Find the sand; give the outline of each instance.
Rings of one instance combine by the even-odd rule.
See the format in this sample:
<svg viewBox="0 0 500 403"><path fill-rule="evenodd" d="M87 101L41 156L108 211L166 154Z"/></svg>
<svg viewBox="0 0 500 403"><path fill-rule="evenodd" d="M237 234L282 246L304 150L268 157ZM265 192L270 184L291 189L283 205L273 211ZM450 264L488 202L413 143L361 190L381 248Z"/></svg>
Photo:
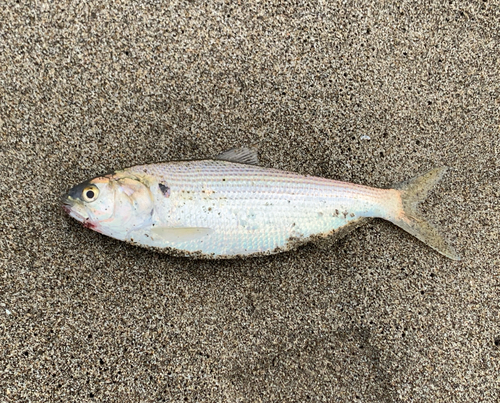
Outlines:
<svg viewBox="0 0 500 403"><path fill-rule="evenodd" d="M0 402L485 402L500 402L500 276L499 272L500 192L500 13L495 1L410 3L388 2L267 2L133 1L33 2L8 0L0 12ZM377 219L328 249L310 245L290 253L248 260L200 261L169 257L122 243L85 229L62 213L59 197L74 184L116 168L165 160L212 157L233 146L256 146L264 166L376 186L386 187L437 166L451 167L421 208L422 213L441 228L463 258L459 263L446 259L391 224Z"/></svg>

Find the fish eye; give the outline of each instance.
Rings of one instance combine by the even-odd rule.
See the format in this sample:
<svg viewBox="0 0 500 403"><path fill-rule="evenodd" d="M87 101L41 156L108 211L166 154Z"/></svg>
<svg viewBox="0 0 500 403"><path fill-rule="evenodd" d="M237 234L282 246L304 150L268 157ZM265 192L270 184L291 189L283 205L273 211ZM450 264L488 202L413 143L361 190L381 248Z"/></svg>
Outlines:
<svg viewBox="0 0 500 403"><path fill-rule="evenodd" d="M85 188L82 193L82 197L84 201L88 202L92 202L96 200L99 194L99 190L96 186L92 185L90 185Z"/></svg>

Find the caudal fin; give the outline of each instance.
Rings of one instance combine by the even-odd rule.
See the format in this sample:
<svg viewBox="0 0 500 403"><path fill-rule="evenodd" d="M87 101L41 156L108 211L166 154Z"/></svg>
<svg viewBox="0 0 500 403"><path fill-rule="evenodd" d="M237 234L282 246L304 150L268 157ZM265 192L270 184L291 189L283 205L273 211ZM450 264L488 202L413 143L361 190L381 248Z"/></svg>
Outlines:
<svg viewBox="0 0 500 403"><path fill-rule="evenodd" d="M414 236L443 255L454 260L460 260L459 256L456 252L453 247L448 244L436 228L417 213L416 209L418 204L425 199L429 191L442 177L446 170L446 167L442 167L433 169L413 179L398 184L393 188L400 191L402 201L403 213L390 221Z"/></svg>

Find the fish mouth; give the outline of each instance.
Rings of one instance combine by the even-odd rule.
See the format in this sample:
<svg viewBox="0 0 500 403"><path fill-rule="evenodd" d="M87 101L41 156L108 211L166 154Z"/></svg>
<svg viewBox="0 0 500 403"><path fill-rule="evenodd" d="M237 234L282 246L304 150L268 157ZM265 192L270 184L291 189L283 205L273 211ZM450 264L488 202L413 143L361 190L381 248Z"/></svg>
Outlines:
<svg viewBox="0 0 500 403"><path fill-rule="evenodd" d="M74 204L74 203L68 192L67 192L63 194L60 199L60 203L63 210L68 213L70 212L72 207Z"/></svg>
<svg viewBox="0 0 500 403"><path fill-rule="evenodd" d="M69 214L71 210L71 208L73 204L69 199L69 195L70 194L66 193L61 196L60 201L61 207L65 212Z"/></svg>
<svg viewBox="0 0 500 403"><path fill-rule="evenodd" d="M89 228L95 230L99 232L98 225L90 221L90 217L82 215L78 210L79 205L77 200L72 197L70 191L62 196L61 201L61 208L71 217L77 221L83 224L84 228Z"/></svg>
<svg viewBox="0 0 500 403"><path fill-rule="evenodd" d="M61 198L61 208L71 217L79 221L84 223L88 218L79 213L75 207L76 204L74 199L71 196L69 192L64 194Z"/></svg>

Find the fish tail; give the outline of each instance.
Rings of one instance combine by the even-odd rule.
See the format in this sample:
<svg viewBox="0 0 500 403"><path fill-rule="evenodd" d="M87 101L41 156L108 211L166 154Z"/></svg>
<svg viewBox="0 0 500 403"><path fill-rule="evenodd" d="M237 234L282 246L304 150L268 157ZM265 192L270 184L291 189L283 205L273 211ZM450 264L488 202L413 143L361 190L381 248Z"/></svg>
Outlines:
<svg viewBox="0 0 500 403"><path fill-rule="evenodd" d="M402 204L402 208L392 217L389 220L443 255L454 260L460 260L459 256L452 246L448 244L439 231L430 223L423 218L417 211L417 205L425 199L429 191L442 177L446 171L446 167L442 167L433 169L413 179L397 184L393 188L399 191Z"/></svg>

